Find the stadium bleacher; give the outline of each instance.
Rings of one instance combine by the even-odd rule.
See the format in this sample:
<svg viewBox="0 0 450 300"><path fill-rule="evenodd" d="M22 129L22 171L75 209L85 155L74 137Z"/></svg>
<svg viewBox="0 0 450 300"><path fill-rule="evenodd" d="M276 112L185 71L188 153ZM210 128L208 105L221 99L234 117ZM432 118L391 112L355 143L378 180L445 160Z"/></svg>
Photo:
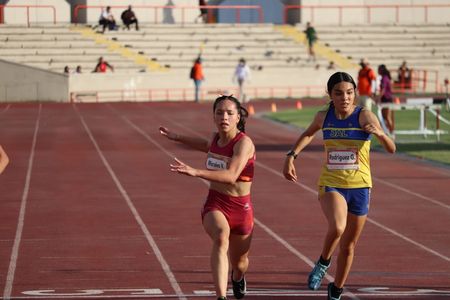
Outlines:
<svg viewBox="0 0 450 300"><path fill-rule="evenodd" d="M411 24L407 25L389 24L371 24L369 25L347 26L318 26L317 29L320 34L321 41L346 57L356 61L364 57L368 59L374 66L384 64L391 69L396 69L401 65L402 61L406 60L409 66L416 69L431 68L450 68L450 26L446 25L428 24Z"/></svg>
<svg viewBox="0 0 450 300"><path fill-rule="evenodd" d="M188 23L165 24L142 21L140 31L120 29L116 31L106 31L103 35L97 32L96 23L72 24L65 22L56 22L56 24L47 23L21 24L0 24L0 54L2 60L51 72L61 76L66 65L72 70L81 65L84 75L66 80L69 92L93 90L92 80L96 81L95 89L102 90L173 88L188 89L193 85L188 76L193 60L201 53L206 77L203 87L209 90L226 89L235 84L231 81L233 70L240 58L245 58L253 72L251 84L255 89L254 94L262 95L256 90L262 88L271 89L269 94L272 98L275 88L306 87L299 95L322 96L324 90L322 86L333 70L327 70L329 62L334 61L337 69L356 75L360 58L367 58L375 69L380 64L384 64L394 72L403 61L407 61L409 68L434 72L433 82L423 87L424 91L443 90L440 80L450 75L450 26L445 23L408 23L346 24L334 25L314 24L319 36L317 47L317 61L309 61L303 33L304 24L288 25L281 26L268 23L256 24L202 24ZM94 77L90 73L101 55L115 68L114 74L106 74L102 77ZM7 87L0 87L5 92ZM26 73L32 74L34 69ZM98 12L98 7L92 10Z"/></svg>

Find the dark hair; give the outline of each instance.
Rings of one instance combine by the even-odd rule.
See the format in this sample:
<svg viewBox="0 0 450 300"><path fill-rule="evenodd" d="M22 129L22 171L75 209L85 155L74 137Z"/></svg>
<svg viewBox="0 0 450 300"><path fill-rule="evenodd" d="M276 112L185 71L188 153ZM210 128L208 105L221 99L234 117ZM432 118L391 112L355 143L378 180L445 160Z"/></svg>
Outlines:
<svg viewBox="0 0 450 300"><path fill-rule="evenodd" d="M222 95L216 99L213 105L213 112L215 112L217 105L221 102L225 100L229 100L235 103L235 105L239 115L240 115L240 119L237 125L238 130L242 131L240 132L245 132L245 129L246 119L248 116L248 112L245 108L241 106L240 102L234 97L232 95L226 96L228 95Z"/></svg>
<svg viewBox="0 0 450 300"><path fill-rule="evenodd" d="M378 70L379 68L379 72L382 76L386 75L390 80L391 78L391 76L389 71L385 65L384 64L380 64L382 65L379 65Z"/></svg>
<svg viewBox="0 0 450 300"><path fill-rule="evenodd" d="M333 89L336 84L343 82L347 82L352 84L355 90L356 88L356 84L354 80L348 73L342 72L337 72L330 76L330 77L327 83L327 91L330 96L331 96L332 89Z"/></svg>

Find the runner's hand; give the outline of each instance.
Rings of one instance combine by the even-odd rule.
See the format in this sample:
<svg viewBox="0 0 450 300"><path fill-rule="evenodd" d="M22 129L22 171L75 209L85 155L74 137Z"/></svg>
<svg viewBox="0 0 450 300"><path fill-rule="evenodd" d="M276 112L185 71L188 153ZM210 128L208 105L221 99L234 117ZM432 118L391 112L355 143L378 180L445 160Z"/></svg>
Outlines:
<svg viewBox="0 0 450 300"><path fill-rule="evenodd" d="M297 181L297 177L296 170L294 164L294 159L291 157L287 157L285 160L283 171L283 174L286 179L290 181L296 182Z"/></svg>
<svg viewBox="0 0 450 300"><path fill-rule="evenodd" d="M371 134L373 134L379 137L383 135L384 135L384 131L376 125L369 123L365 125L364 124L363 130L368 133Z"/></svg>
<svg viewBox="0 0 450 300"><path fill-rule="evenodd" d="M171 140L178 141L179 135L172 132L167 128L160 125L159 130L161 134L161 135L165 136L169 139Z"/></svg>
<svg viewBox="0 0 450 300"><path fill-rule="evenodd" d="M172 172L176 172L182 174L195 177L197 173L197 170L184 163L178 159L176 158L173 159L177 162L175 163L170 164L170 169Z"/></svg>

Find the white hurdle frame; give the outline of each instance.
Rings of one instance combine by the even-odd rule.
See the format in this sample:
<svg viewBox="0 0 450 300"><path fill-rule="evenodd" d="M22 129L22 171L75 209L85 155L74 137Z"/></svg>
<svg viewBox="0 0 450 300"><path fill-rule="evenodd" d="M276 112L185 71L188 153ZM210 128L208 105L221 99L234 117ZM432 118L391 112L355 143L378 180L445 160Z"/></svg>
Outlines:
<svg viewBox="0 0 450 300"><path fill-rule="evenodd" d="M387 133L387 129L384 122L381 112L383 108L388 108L393 111L404 110L420 110L419 128L416 130L394 130L393 135L423 135L426 139L428 135L436 135L437 141L440 141L440 135L447 133L447 132L439 128L439 112L442 106L438 104L400 104L384 103L380 103L377 107L377 114L383 128ZM432 111L436 111L438 113L436 115L437 125L435 130L428 129L426 125L426 118L425 116L426 110Z"/></svg>

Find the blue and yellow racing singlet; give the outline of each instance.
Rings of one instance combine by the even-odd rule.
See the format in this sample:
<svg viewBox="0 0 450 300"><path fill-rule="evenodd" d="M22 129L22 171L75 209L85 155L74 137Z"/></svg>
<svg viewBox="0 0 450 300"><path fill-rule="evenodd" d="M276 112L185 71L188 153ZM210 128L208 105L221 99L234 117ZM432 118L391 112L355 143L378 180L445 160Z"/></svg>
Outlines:
<svg viewBox="0 0 450 300"><path fill-rule="evenodd" d="M341 188L357 188L372 187L369 158L370 144L370 134L363 131L359 123L359 116L362 108L357 106L352 114L344 120L337 119L334 112L334 106L330 103L322 128L325 147L326 160L319 179L319 186L327 186Z"/></svg>

